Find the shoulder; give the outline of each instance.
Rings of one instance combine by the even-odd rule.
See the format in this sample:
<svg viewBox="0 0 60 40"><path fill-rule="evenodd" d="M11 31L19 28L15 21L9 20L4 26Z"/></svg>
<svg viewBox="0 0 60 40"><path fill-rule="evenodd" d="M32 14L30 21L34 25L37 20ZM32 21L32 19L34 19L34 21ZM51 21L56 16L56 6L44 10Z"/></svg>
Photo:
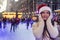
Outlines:
<svg viewBox="0 0 60 40"><path fill-rule="evenodd" d="M39 22L34 22L32 26L33 27L37 27L39 24Z"/></svg>

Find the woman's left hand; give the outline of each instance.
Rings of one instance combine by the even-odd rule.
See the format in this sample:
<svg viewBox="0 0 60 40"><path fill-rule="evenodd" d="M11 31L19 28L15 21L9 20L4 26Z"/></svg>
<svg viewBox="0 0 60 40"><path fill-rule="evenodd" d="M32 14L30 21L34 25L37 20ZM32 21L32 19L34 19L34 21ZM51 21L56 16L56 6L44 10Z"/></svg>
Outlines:
<svg viewBox="0 0 60 40"><path fill-rule="evenodd" d="M49 23L51 23L51 17L49 17L46 22Z"/></svg>

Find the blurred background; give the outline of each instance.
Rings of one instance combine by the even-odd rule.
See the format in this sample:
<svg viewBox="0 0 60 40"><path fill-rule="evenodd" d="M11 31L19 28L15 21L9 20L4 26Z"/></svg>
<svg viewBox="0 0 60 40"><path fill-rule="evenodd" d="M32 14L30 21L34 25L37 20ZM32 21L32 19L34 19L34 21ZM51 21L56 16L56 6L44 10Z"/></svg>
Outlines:
<svg viewBox="0 0 60 40"><path fill-rule="evenodd" d="M58 24L57 24L58 25L58 30L59 30L59 32L60 32L60 0L0 0L0 40L4 40L5 39L5 40L35 40L34 36L33 36L33 33L32 33L32 24L33 24L33 22L37 22L38 21L38 15L40 14L38 13L38 7L39 7L39 5L44 3L44 4L47 4L50 7L52 8L53 17L52 20L56 21ZM59 33L59 36L56 38L56 40L60 40L60 33ZM15 26L17 27L17 30L15 29ZM13 32L10 31L13 30ZM12 26L13 26L13 27ZM15 30L16 30L16 31ZM15 33L14 32L15 32Z"/></svg>

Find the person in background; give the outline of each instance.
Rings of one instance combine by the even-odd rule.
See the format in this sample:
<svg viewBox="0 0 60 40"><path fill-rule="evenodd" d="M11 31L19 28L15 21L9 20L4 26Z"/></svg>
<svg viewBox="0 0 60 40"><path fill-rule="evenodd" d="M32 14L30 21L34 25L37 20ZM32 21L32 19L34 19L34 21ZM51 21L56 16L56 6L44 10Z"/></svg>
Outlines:
<svg viewBox="0 0 60 40"><path fill-rule="evenodd" d="M34 22L38 22L39 18L38 20L38 15L36 15L32 17L31 20L31 28Z"/></svg>
<svg viewBox="0 0 60 40"><path fill-rule="evenodd" d="M3 28L5 29L6 28L6 24L7 18L5 16L3 19Z"/></svg>
<svg viewBox="0 0 60 40"><path fill-rule="evenodd" d="M20 20L17 16L15 19L15 22L16 30L20 22Z"/></svg>
<svg viewBox="0 0 60 40"><path fill-rule="evenodd" d="M26 22L25 21L25 17L22 17L21 20L22 23Z"/></svg>
<svg viewBox="0 0 60 40"><path fill-rule="evenodd" d="M2 27L2 19L0 17L0 30Z"/></svg>
<svg viewBox="0 0 60 40"><path fill-rule="evenodd" d="M36 40L53 40L57 37L59 33L57 27L57 22L53 21L52 19L53 15L52 17L52 11L50 7L49 7L45 4L41 4L39 7L39 21L38 22L34 22L32 26L33 33L35 37Z"/></svg>
<svg viewBox="0 0 60 40"><path fill-rule="evenodd" d="M13 32L15 32L16 26L16 22L14 16L11 20L11 24L10 33L13 29Z"/></svg>
<svg viewBox="0 0 60 40"><path fill-rule="evenodd" d="M26 21L27 28L28 30L29 26L31 19L30 15L28 15L28 18L27 16Z"/></svg>

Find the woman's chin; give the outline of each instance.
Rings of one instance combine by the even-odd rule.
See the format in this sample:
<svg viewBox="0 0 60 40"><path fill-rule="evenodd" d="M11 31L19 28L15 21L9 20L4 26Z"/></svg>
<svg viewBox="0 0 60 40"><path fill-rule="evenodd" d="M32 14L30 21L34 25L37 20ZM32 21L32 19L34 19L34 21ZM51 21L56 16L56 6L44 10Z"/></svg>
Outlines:
<svg viewBox="0 0 60 40"><path fill-rule="evenodd" d="M45 17L43 20L47 20Z"/></svg>

